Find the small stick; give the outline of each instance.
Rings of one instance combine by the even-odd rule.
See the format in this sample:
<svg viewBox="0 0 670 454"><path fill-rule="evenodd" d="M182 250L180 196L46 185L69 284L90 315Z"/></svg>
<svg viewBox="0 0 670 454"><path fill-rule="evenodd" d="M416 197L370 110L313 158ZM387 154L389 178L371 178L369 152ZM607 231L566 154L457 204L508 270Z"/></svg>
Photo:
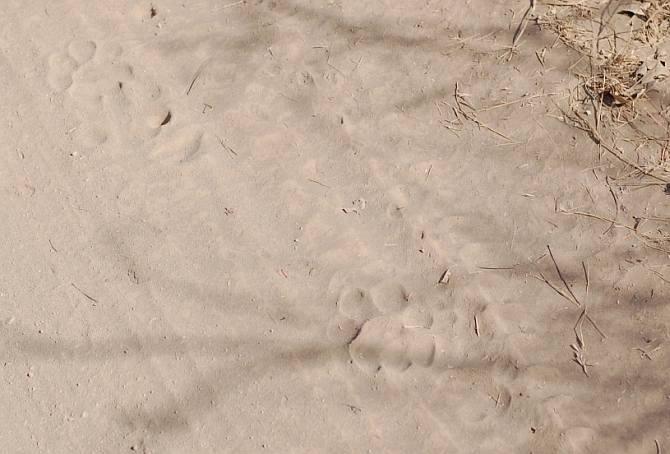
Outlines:
<svg viewBox="0 0 670 454"><path fill-rule="evenodd" d="M584 273L585 279L585 301L586 301L588 297L589 287L589 282L590 284L588 270L585 264L586 263L582 261L582 265Z"/></svg>
<svg viewBox="0 0 670 454"><path fill-rule="evenodd" d="M563 277L550 249L549 248L550 255L560 277L572 297L572 298L550 282L540 271L538 276L532 276L543 281L561 296L573 304L579 307L583 306L572 292ZM589 322L603 339L608 338L586 311L586 306L584 305L584 310L582 316L580 316L580 321L583 315ZM585 263L582 262L586 280L586 294L588 297L588 290L590 283L587 269Z"/></svg>
<svg viewBox="0 0 670 454"><path fill-rule="evenodd" d="M524 97L511 101L489 106L483 108L477 109L477 112L484 112L511 105L515 104L520 103L527 100L534 99L547 96L553 96L558 94L556 93L550 93L546 94L538 94Z"/></svg>
<svg viewBox="0 0 670 454"><path fill-rule="evenodd" d="M589 288L590 282L588 270L586 266L585 262L582 261L582 265L584 273L585 279L585 288L584 309L583 314L586 318L592 325L596 331L600 334L603 339L607 339L605 335L599 328L596 324L594 320L586 312L586 302L588 298ZM581 325L580 328L581 331Z"/></svg>
<svg viewBox="0 0 670 454"><path fill-rule="evenodd" d="M450 270L448 269L446 269L441 275L439 281L438 279L438 284L448 285L446 284L448 284L452 274Z"/></svg>
<svg viewBox="0 0 670 454"><path fill-rule="evenodd" d="M72 287L73 287L81 293L81 294L94 303L98 303L98 300L97 300L86 293L73 283L71 283Z"/></svg>
<svg viewBox="0 0 670 454"><path fill-rule="evenodd" d="M584 308L579 317L573 329L574 333L575 332L579 347L583 350L585 349L585 345L582 326L583 326L583 320L586 314L586 308Z"/></svg>
<svg viewBox="0 0 670 454"><path fill-rule="evenodd" d="M619 204L618 199L610 183L609 178L606 174L605 179L605 180L608 186L611 195L612 195L615 205L615 213L614 220L618 219L619 209ZM615 225L613 222L608 229L603 233L605 233L609 232Z"/></svg>
<svg viewBox="0 0 670 454"><path fill-rule="evenodd" d="M535 0L530 0L530 4L523 17L518 28L517 29L513 38L512 44L512 48L515 48L525 31L527 26L529 17L535 9Z"/></svg>
<svg viewBox="0 0 670 454"><path fill-rule="evenodd" d="M547 245L547 250L548 248L549 253L559 277L567 290L579 307L581 304L575 295L565 279L556 261L549 245Z"/></svg>
<svg viewBox="0 0 670 454"><path fill-rule="evenodd" d="M206 64L210 61L210 57L202 62L196 71L192 80L187 90L186 95L188 96L190 93L196 81L199 77Z"/></svg>
<svg viewBox="0 0 670 454"><path fill-rule="evenodd" d="M660 279L664 282L670 284L670 280L666 279L661 273L657 271L645 266L645 268L654 274Z"/></svg>
<svg viewBox="0 0 670 454"><path fill-rule="evenodd" d="M474 316L475 332L477 337L481 336L480 335L479 328L478 318L477 315Z"/></svg>
<svg viewBox="0 0 670 454"><path fill-rule="evenodd" d="M544 282L549 286L561 296L571 303L575 305L579 306L578 304L562 291L557 287L552 284L541 272L539 272L539 276L531 275L535 278Z"/></svg>
<svg viewBox="0 0 670 454"><path fill-rule="evenodd" d="M217 135L216 137L222 147L227 151L232 154L236 156L239 155L233 149L225 144L221 138Z"/></svg>
<svg viewBox="0 0 670 454"><path fill-rule="evenodd" d="M649 243L666 241L670 240L670 238L659 238L640 233L635 226L631 226L617 222L615 220L586 212L576 211L570 211L560 210L560 212L564 214L577 215L600 220L609 223L613 223L617 226L630 230L644 245L652 249L666 253L670 253L670 250L662 247L651 244Z"/></svg>
<svg viewBox="0 0 670 454"><path fill-rule="evenodd" d="M593 327L603 339L603 340L608 338L607 337L604 333L597 325L594 320L589 316L591 315L586 314L585 316L588 321L590 322Z"/></svg>
<svg viewBox="0 0 670 454"><path fill-rule="evenodd" d="M49 244L52 250L57 253L58 251L55 247L50 239L48 239Z"/></svg>
<svg viewBox="0 0 670 454"><path fill-rule="evenodd" d="M219 9L225 9L243 4L247 0L241 0L239 1L221 6Z"/></svg>
<svg viewBox="0 0 670 454"><path fill-rule="evenodd" d="M590 377L588 373L587 366L592 368L593 364L587 363L584 354L583 350L578 349L577 347L573 345L574 355L573 360L581 367L584 374L588 377Z"/></svg>
<svg viewBox="0 0 670 454"><path fill-rule="evenodd" d="M570 211L560 210L560 212L564 214L577 215L591 218L600 220L606 222L614 223L616 226L625 228L631 231L635 232L636 230L635 228L628 225L617 222L615 220L601 216L591 213L579 211Z"/></svg>
<svg viewBox="0 0 670 454"><path fill-rule="evenodd" d="M501 133L481 122L476 116L472 114L468 114L463 107L464 106L470 109L471 111L476 112L476 109L467 103L464 99L464 95L459 92L459 84L460 83L456 82L454 96L458 111L457 114L460 113L465 119L473 122L481 128L486 129L495 134L509 141L510 142L514 142L509 137Z"/></svg>
<svg viewBox="0 0 670 454"><path fill-rule="evenodd" d="M316 180L307 178L309 179L306 179L311 182L319 185L326 188L330 189L331 187Z"/></svg>

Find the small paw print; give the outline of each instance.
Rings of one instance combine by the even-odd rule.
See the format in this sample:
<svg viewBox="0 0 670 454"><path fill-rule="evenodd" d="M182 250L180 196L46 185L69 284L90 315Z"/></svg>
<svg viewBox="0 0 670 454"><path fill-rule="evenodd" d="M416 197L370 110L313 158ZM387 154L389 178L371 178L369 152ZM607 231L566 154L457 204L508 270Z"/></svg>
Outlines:
<svg viewBox="0 0 670 454"><path fill-rule="evenodd" d="M96 44L91 41L71 41L68 45L66 50L52 54L49 58L47 80L52 89L59 92L65 91L72 85L74 73L83 65L94 57L96 50Z"/></svg>

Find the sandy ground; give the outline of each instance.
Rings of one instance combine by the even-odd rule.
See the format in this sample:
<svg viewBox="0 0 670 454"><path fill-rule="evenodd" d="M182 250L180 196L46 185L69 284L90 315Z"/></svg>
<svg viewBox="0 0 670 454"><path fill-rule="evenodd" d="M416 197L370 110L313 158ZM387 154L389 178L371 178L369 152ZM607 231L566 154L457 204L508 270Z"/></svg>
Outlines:
<svg viewBox="0 0 670 454"><path fill-rule="evenodd" d="M631 231L593 218L564 213L577 210L612 218L616 193L622 223L632 224L634 216L668 217L670 208L662 187L612 187L606 177L622 173L583 133L558 121L551 94L565 93L576 56L560 45L547 50L543 66L534 52L554 43L554 37L530 25L519 53L508 62L502 55L528 2L477 0L340 0L156 1L4 0L0 17L1 162L0 285L0 451L10 453L595 453L658 453L670 450L669 255L645 246ZM476 113L483 128L468 120L452 128L455 86L476 109L510 103ZM577 303L556 293L540 276L569 296L548 254L548 244ZM577 345L575 329L584 308L606 339L583 316L577 327L584 345Z"/></svg>

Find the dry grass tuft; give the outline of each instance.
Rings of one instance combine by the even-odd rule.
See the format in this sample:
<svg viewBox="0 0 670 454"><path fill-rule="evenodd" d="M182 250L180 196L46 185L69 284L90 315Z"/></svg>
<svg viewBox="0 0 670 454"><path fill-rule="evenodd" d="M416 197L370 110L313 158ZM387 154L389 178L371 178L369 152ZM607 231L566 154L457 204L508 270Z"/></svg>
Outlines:
<svg viewBox="0 0 670 454"><path fill-rule="evenodd" d="M655 46L665 41L668 37L670 33L670 1L665 0L650 1L642 2L645 21L642 31L635 34L636 39L645 42L650 45Z"/></svg>
<svg viewBox="0 0 670 454"><path fill-rule="evenodd" d="M563 120L587 132L598 146L626 164L630 171L627 177L649 177L657 183L670 181L670 110L655 105L648 96L670 75L670 59L666 60L664 46L670 43L670 0L548 0L534 5L534 19L541 29L549 30L557 36L557 40L580 54L579 60L569 68L579 79L572 91L567 112L563 109Z"/></svg>
<svg viewBox="0 0 670 454"><path fill-rule="evenodd" d="M670 73L666 67L665 55L658 50L670 36L670 0L618 2L610 1L603 7L600 0L583 0L576 2L560 2L544 3L544 9L536 18L538 25L542 28L551 30L567 46L580 53L589 64L589 74L583 77L583 87L589 91L588 96L600 96L605 106L623 106L642 96L658 82L664 80Z"/></svg>

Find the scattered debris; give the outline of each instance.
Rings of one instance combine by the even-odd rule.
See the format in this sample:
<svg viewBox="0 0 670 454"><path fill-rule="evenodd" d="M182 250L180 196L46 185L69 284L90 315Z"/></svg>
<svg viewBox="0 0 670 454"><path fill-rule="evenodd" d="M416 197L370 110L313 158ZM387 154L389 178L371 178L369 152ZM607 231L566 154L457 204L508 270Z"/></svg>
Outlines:
<svg viewBox="0 0 670 454"><path fill-rule="evenodd" d="M353 201L352 202L352 206L355 208L342 208L342 211L347 214L353 213L354 214L359 214L365 209L367 205L367 201L365 199L361 198Z"/></svg>
<svg viewBox="0 0 670 454"><path fill-rule="evenodd" d="M344 405L352 411L352 413L356 414L360 414L362 411L362 409L356 406L349 404L342 404Z"/></svg>
<svg viewBox="0 0 670 454"><path fill-rule="evenodd" d="M480 121L477 116L478 110L468 103L466 99L468 95L459 91L459 83L456 81L454 93L454 98L456 106L453 110L460 124L463 125L464 123L463 119L475 123L480 129L482 128L487 130L500 137L505 139L510 142L514 141L504 134L488 126Z"/></svg>
<svg viewBox="0 0 670 454"><path fill-rule="evenodd" d="M662 339L657 339L657 340L650 342L646 348L637 347L633 349L641 352L641 357L646 358L650 360L654 359L652 355L660 351L662 347L663 341Z"/></svg>
<svg viewBox="0 0 670 454"><path fill-rule="evenodd" d="M438 282L438 284L444 284L444 285L448 284L452 273L450 269L446 269L442 274Z"/></svg>
<svg viewBox="0 0 670 454"><path fill-rule="evenodd" d="M573 350L574 358L573 356L573 361L577 363L581 367L584 374L588 377L590 377L588 372L587 367L593 367L595 364L588 363L585 358L584 351L576 345L572 343L571 347Z"/></svg>

